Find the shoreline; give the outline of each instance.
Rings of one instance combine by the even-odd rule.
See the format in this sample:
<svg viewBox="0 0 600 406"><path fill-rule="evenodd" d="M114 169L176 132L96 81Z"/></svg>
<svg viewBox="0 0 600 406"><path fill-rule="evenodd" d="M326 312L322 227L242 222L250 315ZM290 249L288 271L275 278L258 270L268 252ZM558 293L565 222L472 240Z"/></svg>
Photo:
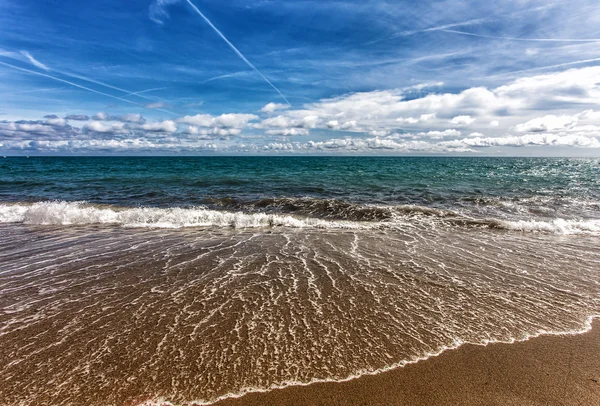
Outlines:
<svg viewBox="0 0 600 406"><path fill-rule="evenodd" d="M584 404L600 404L600 319L596 316L589 318L590 327L579 332L559 333L543 333L521 341L480 344L467 343L443 350L424 359L414 361L372 374L367 374L341 381L328 381L288 386L269 390L251 391L239 396L230 396L211 403L197 403L219 406L266 405L405 405L457 404L465 405L494 404L500 405L547 404L575 405Z"/></svg>

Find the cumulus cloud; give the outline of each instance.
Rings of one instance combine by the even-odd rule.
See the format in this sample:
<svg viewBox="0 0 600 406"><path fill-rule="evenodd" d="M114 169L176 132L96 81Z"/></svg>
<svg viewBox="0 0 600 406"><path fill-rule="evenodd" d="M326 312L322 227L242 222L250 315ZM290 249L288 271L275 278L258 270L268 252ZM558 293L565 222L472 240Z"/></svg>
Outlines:
<svg viewBox="0 0 600 406"><path fill-rule="evenodd" d="M481 148L488 147L513 147L536 146L562 146L588 148L600 148L600 141L596 138L587 137L578 135L567 134L541 133L539 134L529 134L518 136L492 137L483 138L479 137L445 142L444 145L451 146L465 146Z"/></svg>
<svg viewBox="0 0 600 406"><path fill-rule="evenodd" d="M565 116L547 115L543 117L533 119L525 123L520 124L515 127L515 131L520 132L543 132L557 130L561 130L574 127L580 119L576 116Z"/></svg>
<svg viewBox="0 0 600 406"><path fill-rule="evenodd" d="M476 118L474 118L468 115L460 115L462 116L457 116L452 119L451 123L455 125L464 126L469 125L476 121Z"/></svg>
<svg viewBox="0 0 600 406"><path fill-rule="evenodd" d="M357 122L354 120L349 121L345 122L341 122L337 120L331 120L326 124L328 129L340 130L344 130L349 131L355 129L357 126ZM316 126L316 122L315 121L314 126ZM313 128L315 127L311 127L309 128Z"/></svg>
<svg viewBox="0 0 600 406"><path fill-rule="evenodd" d="M33 140L7 141L0 143L0 148L13 151L43 151L57 153L74 153L74 154L94 152L152 153L159 152L181 153L190 152L211 152L218 149L218 145L213 142L203 142L171 139L167 140L150 140L142 138L130 138L126 139L96 139L74 140Z"/></svg>
<svg viewBox="0 0 600 406"><path fill-rule="evenodd" d="M230 137L240 135L242 130L235 128L221 128L217 127L209 128L198 128L200 127L189 125L184 131L184 133L196 136L200 139L212 139L217 138L226 139Z"/></svg>
<svg viewBox="0 0 600 406"><path fill-rule="evenodd" d="M426 122L436 118L437 114L435 113L432 113L428 114L423 114L418 118L411 117L403 118L405 117L397 118L396 121L397 122L401 124L414 124Z"/></svg>
<svg viewBox="0 0 600 406"><path fill-rule="evenodd" d="M224 114L216 117L208 114L200 114L193 116L186 116L176 121L196 127L210 127L230 129L236 129L240 130L246 128L249 122L256 120L260 117L253 114Z"/></svg>
<svg viewBox="0 0 600 406"><path fill-rule="evenodd" d="M86 115L79 114L71 114L64 117L67 120L82 121L86 121L90 120L90 117Z"/></svg>
<svg viewBox="0 0 600 406"><path fill-rule="evenodd" d="M268 135L283 136L304 136L309 135L309 130L302 128L280 128L268 130L264 133Z"/></svg>
<svg viewBox="0 0 600 406"><path fill-rule="evenodd" d="M77 141L82 147L87 141L91 148L110 148L111 144L120 151L124 148L156 150L162 145L166 150L194 149L202 140L211 141L221 152L258 151L280 151L306 153L325 153L330 150L345 153L412 153L475 153L486 148L518 148L532 146L552 148L600 148L600 67L590 67L518 79L496 88L475 87L454 93L430 93L418 98L406 94L407 89L393 89L347 94L306 104L299 108L269 103L260 111L266 115L228 113L219 115L197 114L170 120L149 123L139 114L110 115L101 111L90 119L87 115L45 116L42 120L0 121L0 137L5 151L10 144L16 149L21 141L26 148L74 148L72 142ZM315 134L313 141L299 142L304 138L273 142L273 137L308 137ZM338 131L346 131L348 136L341 138ZM74 125L81 120L80 128Z"/></svg>
<svg viewBox="0 0 600 406"><path fill-rule="evenodd" d="M177 127L176 123L172 120L164 120L166 121L149 123L141 125L140 128L146 131L153 132L175 133L177 131Z"/></svg>
<svg viewBox="0 0 600 406"><path fill-rule="evenodd" d="M91 121L83 126L83 131L90 131L98 133L107 133L122 134L126 132L125 124L121 123L107 123L99 121Z"/></svg>
<svg viewBox="0 0 600 406"><path fill-rule="evenodd" d="M105 112L97 112L92 118L93 120L100 121L118 121L126 123L130 123L141 124L145 123L145 118L140 114L135 114L131 113L118 116L111 115ZM87 116L75 116L74 120L88 120Z"/></svg>
<svg viewBox="0 0 600 406"><path fill-rule="evenodd" d="M600 111L589 110L585 110L578 115L579 120L591 120L595 121L600 122Z"/></svg>
<svg viewBox="0 0 600 406"><path fill-rule="evenodd" d="M210 115L204 114L200 114L193 116L186 116L178 120L181 123L188 124L193 126L202 127L211 127L214 123L214 117Z"/></svg>
<svg viewBox="0 0 600 406"><path fill-rule="evenodd" d="M448 130L440 131L432 131L419 133L418 136L423 137L427 137L435 139L438 139L448 137L453 137L460 136L461 132L455 129L446 129Z"/></svg>
<svg viewBox="0 0 600 406"><path fill-rule="evenodd" d="M68 125L67 120L54 116L55 117L48 118L45 120L46 124L53 126L60 127L64 127Z"/></svg>
<svg viewBox="0 0 600 406"><path fill-rule="evenodd" d="M400 118L396 119L397 122L403 124L415 124L419 123L419 119L417 118L409 117L407 118Z"/></svg>
<svg viewBox="0 0 600 406"><path fill-rule="evenodd" d="M142 124L146 121L142 115L138 114L126 114L119 117L118 120L123 122L134 123Z"/></svg>
<svg viewBox="0 0 600 406"><path fill-rule="evenodd" d="M94 120L101 121L106 121L110 119L110 117L107 113L103 112L99 112L92 116L93 121Z"/></svg>
<svg viewBox="0 0 600 406"><path fill-rule="evenodd" d="M307 115L303 117L299 118L295 118L288 116L280 115L278 116L272 117L264 120L259 124L254 127L259 128L302 128L307 129L316 128L320 121L319 116L315 115Z"/></svg>
<svg viewBox="0 0 600 406"><path fill-rule="evenodd" d="M543 110L556 115L552 110L573 110L587 104L591 106L597 105L600 98L600 67L590 67L518 79L506 85L491 89L484 87L473 87L457 93L430 93L420 98L406 97L403 89L395 89L354 93L327 99L305 105L303 109L291 109L282 113L278 116L266 119L260 124L265 128L295 128L304 117L319 117L313 128L336 129L335 123L356 122L356 127L352 131L369 133L375 131L384 131L393 132L400 126L408 124L416 129L442 131L448 122L472 132L496 129L496 134L500 135L518 124L532 119L531 111ZM502 121L504 128L499 125Z"/></svg>
<svg viewBox="0 0 600 406"><path fill-rule="evenodd" d="M282 110L290 108L290 106L286 104L282 104L274 103L271 102L264 106L261 110L261 112L266 113L272 113L278 110Z"/></svg>
<svg viewBox="0 0 600 406"><path fill-rule="evenodd" d="M251 114L224 114L215 118L214 125L227 128L245 128L249 121L258 119L258 116Z"/></svg>

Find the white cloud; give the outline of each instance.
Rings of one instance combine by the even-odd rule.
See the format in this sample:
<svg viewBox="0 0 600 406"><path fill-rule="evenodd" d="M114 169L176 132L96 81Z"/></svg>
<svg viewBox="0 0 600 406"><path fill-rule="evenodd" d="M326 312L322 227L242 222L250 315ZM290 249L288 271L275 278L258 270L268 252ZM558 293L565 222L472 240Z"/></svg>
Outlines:
<svg viewBox="0 0 600 406"><path fill-rule="evenodd" d="M477 137L445 142L444 145L464 145L472 147L512 147L535 146L561 146L591 148L600 148L600 141L596 138L567 134L541 133L533 133L519 136L492 137L484 138Z"/></svg>
<svg viewBox="0 0 600 406"><path fill-rule="evenodd" d="M161 109L169 107L169 105L163 102L153 102L155 103L150 103L145 106L146 108L153 109Z"/></svg>
<svg viewBox="0 0 600 406"><path fill-rule="evenodd" d="M107 113L103 112L99 112L92 117L93 120L102 121L106 121L110 119L110 117Z"/></svg>
<svg viewBox="0 0 600 406"><path fill-rule="evenodd" d="M178 120L178 122L195 126L202 127L211 127L214 123L214 117L210 115L206 114L199 114L194 116L186 116Z"/></svg>
<svg viewBox="0 0 600 406"><path fill-rule="evenodd" d="M65 117L66 120L84 121L88 121L90 119L89 116L81 114L70 114Z"/></svg>
<svg viewBox="0 0 600 406"><path fill-rule="evenodd" d="M331 120L326 124L329 129L339 130L350 131L356 128L357 126L357 122L353 120L341 123L337 120ZM313 125L313 127L309 127L309 128L313 128L317 125L317 121L315 121Z"/></svg>
<svg viewBox="0 0 600 406"><path fill-rule="evenodd" d="M422 83L404 88L401 90L408 91L414 91L414 90L418 91L422 91L423 89L435 87L440 87L444 85L444 82L439 81L437 82L430 82Z"/></svg>
<svg viewBox="0 0 600 406"><path fill-rule="evenodd" d="M426 122L435 119L437 115L436 113L431 113L429 114L421 114L419 118L410 117L404 118L398 118L397 117L396 122L403 124L414 124Z"/></svg>
<svg viewBox="0 0 600 406"><path fill-rule="evenodd" d="M49 127L43 124L35 124L24 123L20 124L16 124L13 128L16 130L18 130L26 132L42 132L46 131L50 129Z"/></svg>
<svg viewBox="0 0 600 406"><path fill-rule="evenodd" d="M83 126L83 129L86 130L99 133L126 133L125 125L122 123L114 123L110 124L99 121L91 121Z"/></svg>
<svg viewBox="0 0 600 406"><path fill-rule="evenodd" d="M216 117L206 114L199 114L194 116L186 116L178 120L178 122L200 127L212 127L235 128L242 129L246 127L249 121L253 121L258 119L258 116L251 114L224 114Z"/></svg>
<svg viewBox="0 0 600 406"><path fill-rule="evenodd" d="M126 114L120 117L119 116L120 121L140 124L145 122L145 119L139 114Z"/></svg>
<svg viewBox="0 0 600 406"><path fill-rule="evenodd" d="M261 110L261 112L266 113L272 113L278 110L282 110L290 108L290 105L284 104L273 103L271 102L264 106Z"/></svg>
<svg viewBox="0 0 600 406"><path fill-rule="evenodd" d="M436 118L437 114L435 113L431 113L429 114L422 114L419 119L419 121L424 122L426 122Z"/></svg>
<svg viewBox="0 0 600 406"><path fill-rule="evenodd" d="M285 116L280 115L263 120L257 128L286 128L292 126L292 119Z"/></svg>
<svg viewBox="0 0 600 406"><path fill-rule="evenodd" d="M460 136L461 132L455 129L446 129L448 130L440 131L430 131L425 133L421 133L417 134L418 136L423 137L427 137L435 139L438 139L448 137L453 137Z"/></svg>
<svg viewBox="0 0 600 406"><path fill-rule="evenodd" d="M227 128L242 128L246 127L249 121L257 120L258 116L251 114L224 114L215 118L214 125Z"/></svg>
<svg viewBox="0 0 600 406"><path fill-rule="evenodd" d="M114 116L102 112L95 115L92 121L78 128L77 120L88 120L88 115L69 115L62 119L52 114L39 120L0 121L0 136L4 145L21 145L25 148L82 148L86 140L91 148L139 149L156 150L162 147L170 151L200 148L200 140L211 140L222 151L270 151L281 150L307 153L337 151L349 153L386 151L402 153L419 152L451 153L480 151L484 148L507 148L533 146L556 147L599 148L600 122L600 66L523 78L496 88L475 87L456 93L430 93L420 98L407 97L403 89L396 89L349 94L308 104L296 109L267 104L263 113L277 113L262 120L255 114L234 114L185 116L177 120L147 123L139 113ZM267 143L269 137L308 136L316 133L315 141ZM353 137L326 139L335 131L353 132ZM243 144L230 138L242 135L244 139L253 140ZM411 132L401 130L403 124L410 124ZM178 132L177 123L187 124ZM122 140L122 134L127 134L128 142ZM58 144L61 137L67 144ZM448 128L451 121L456 128Z"/></svg>
<svg viewBox="0 0 600 406"><path fill-rule="evenodd" d="M318 125L319 121L319 117L315 115L308 115L301 118L293 118L289 116L280 115L278 116L272 117L264 120L259 124L254 127L259 128L302 128L309 129L314 128Z"/></svg>
<svg viewBox="0 0 600 406"><path fill-rule="evenodd" d="M170 120L166 120L161 122L148 123L140 126L140 128L146 131L153 132L158 132L173 133L177 131L177 126L174 121Z"/></svg>
<svg viewBox="0 0 600 406"><path fill-rule="evenodd" d="M452 119L451 123L455 125L464 126L469 125L476 121L476 119L468 115L460 115L462 116L457 116Z"/></svg>
<svg viewBox="0 0 600 406"><path fill-rule="evenodd" d="M526 132L542 132L567 129L575 126L579 120L577 116L565 116L547 115L543 117L533 119L525 123L516 126L514 130L521 133Z"/></svg>
<svg viewBox="0 0 600 406"><path fill-rule="evenodd" d="M202 137L205 139L211 139L216 137L220 137L224 138L241 134L241 129L229 128L221 128L217 127L209 128L200 128L196 126L188 126L184 133L192 135L197 135Z"/></svg>
<svg viewBox="0 0 600 406"><path fill-rule="evenodd" d="M598 122L600 125L600 111L588 110L581 112L578 116L579 119L583 121L588 120L592 120Z"/></svg>
<svg viewBox="0 0 600 406"><path fill-rule="evenodd" d="M444 121L438 117L450 117L453 124L472 132L494 129L497 136L504 133L518 124L536 118L531 116L531 111L542 110L555 115L571 114L573 109L581 108L581 104L598 105L600 98L600 67L591 67L523 78L493 89L482 87L473 87L458 93L431 93L419 98L406 99L402 89L396 89L348 94L305 105L303 109L289 110L262 122L263 127L275 127L286 128L299 127L299 120L309 116L319 117L314 128L337 128L333 123L337 121L339 126L344 122L356 121L357 125L353 130L368 133L374 131L395 131L399 125L408 124L424 131L443 131Z"/></svg>
<svg viewBox="0 0 600 406"><path fill-rule="evenodd" d="M53 117L54 118L49 118L45 120L46 124L53 126L60 127L64 127L67 125L67 121L63 118Z"/></svg>
<svg viewBox="0 0 600 406"><path fill-rule="evenodd" d="M397 122L403 124L415 124L419 123L419 119L411 117L407 117L409 118L400 118L396 119Z"/></svg>
<svg viewBox="0 0 600 406"><path fill-rule="evenodd" d="M135 114L131 113L118 116L114 116L109 114L105 112L97 112L92 118L93 120L100 121L118 121L128 123L142 124L146 121L141 114ZM66 117L67 119L80 120L86 120L90 118L83 115L72 115Z"/></svg>
<svg viewBox="0 0 600 406"><path fill-rule="evenodd" d="M277 129L268 130L264 133L268 135L285 136L302 136L309 135L309 130L301 128L279 128Z"/></svg>

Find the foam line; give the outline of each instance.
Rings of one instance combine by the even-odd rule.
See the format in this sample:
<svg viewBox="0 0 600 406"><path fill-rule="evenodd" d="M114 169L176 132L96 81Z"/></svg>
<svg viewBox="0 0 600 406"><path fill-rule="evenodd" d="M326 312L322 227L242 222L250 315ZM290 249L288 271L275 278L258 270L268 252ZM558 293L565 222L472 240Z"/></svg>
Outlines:
<svg viewBox="0 0 600 406"><path fill-rule="evenodd" d="M541 330L532 334L527 334L523 339L497 340L485 340L477 342L463 342L458 340L449 346L443 346L435 351L431 352L419 357L394 363L386 367L374 370L363 370L344 378L339 379L317 378L311 380L307 382L289 381L278 385L272 385L266 388L252 387L243 388L238 392L225 394L211 400L202 399L194 400L189 404L200 406L209 406L227 399L238 399L252 393L266 393L291 387L304 387L319 383L342 383L368 376L374 376L424 361L439 356L446 351L459 349L463 344L471 344L486 347L491 344L513 344L517 342L525 342L543 336L573 336L587 333L592 330L592 324L595 319L600 318L599 314L586 317L581 328L567 331L551 331ZM177 405L163 398L143 401L135 406L175 406Z"/></svg>
<svg viewBox="0 0 600 406"><path fill-rule="evenodd" d="M475 219L458 215L452 212L417 206L366 207L375 211L375 215L367 216L360 212L343 217L333 218L318 212L281 212L274 214L258 212L210 210L204 207L180 208L155 208L151 207L129 208L101 207L79 202L52 201L32 204L23 203L11 204L0 204L0 223L20 223L40 225L81 225L102 224L141 228L169 228L173 229L195 227L262 228L274 227L344 229L403 228L410 224L419 224L423 227L430 228L440 224L470 228L484 228L533 233L544 233L564 235L586 234L591 235L600 235L600 219L575 220L558 218L546 221L530 220L511 221L494 219ZM376 215L383 210L393 213L389 216Z"/></svg>

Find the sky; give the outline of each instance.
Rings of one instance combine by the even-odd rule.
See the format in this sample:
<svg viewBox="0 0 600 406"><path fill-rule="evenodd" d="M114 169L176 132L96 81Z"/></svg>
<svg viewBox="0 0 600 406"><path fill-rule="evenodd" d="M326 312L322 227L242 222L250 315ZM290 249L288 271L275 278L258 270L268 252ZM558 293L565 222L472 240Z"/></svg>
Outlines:
<svg viewBox="0 0 600 406"><path fill-rule="evenodd" d="M109 0L0 0L0 155L294 155L371 155L600 156L600 5L596 0L548 1L510 0L491 2L468 0L411 1L385 0Z"/></svg>

